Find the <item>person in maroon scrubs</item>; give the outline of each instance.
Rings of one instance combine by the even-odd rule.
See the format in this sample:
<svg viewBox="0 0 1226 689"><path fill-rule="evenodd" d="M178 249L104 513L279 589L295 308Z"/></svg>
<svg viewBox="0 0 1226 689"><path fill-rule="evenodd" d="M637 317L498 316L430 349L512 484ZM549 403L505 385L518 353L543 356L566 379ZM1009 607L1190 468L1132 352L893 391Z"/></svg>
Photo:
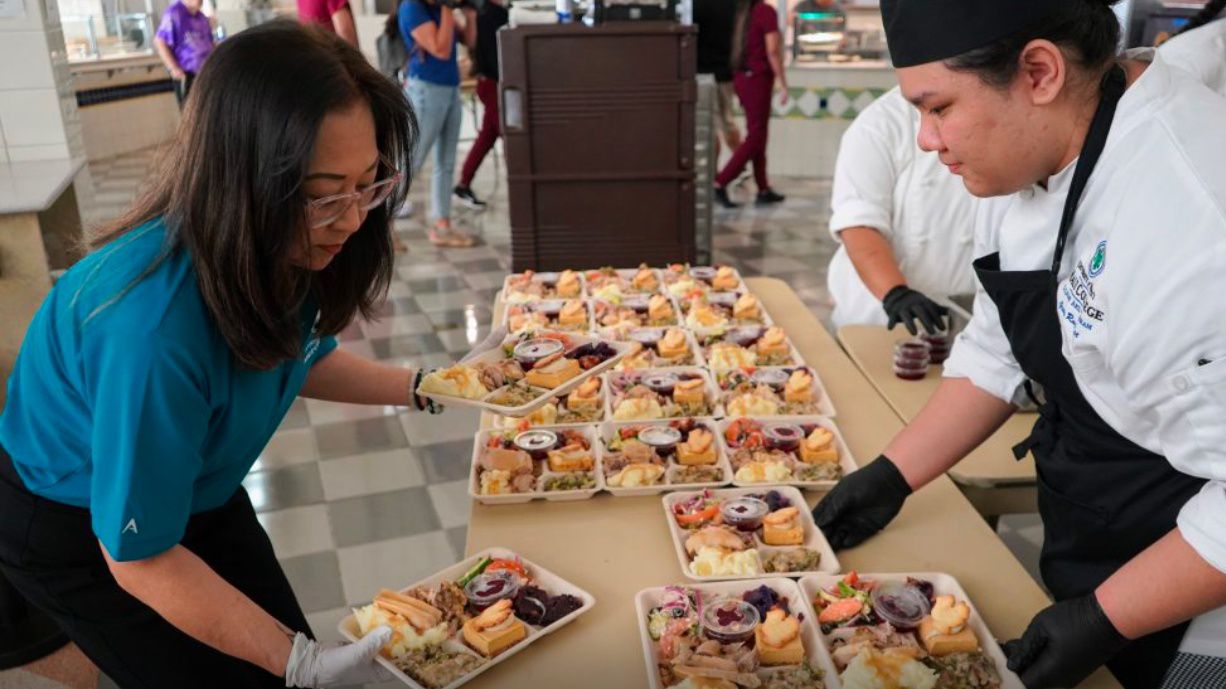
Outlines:
<svg viewBox="0 0 1226 689"><path fill-rule="evenodd" d="M752 162L758 193L756 199L758 205L778 203L785 198L771 189L766 172L766 153L773 86L777 78L782 92L782 103L787 100L787 84L782 62L782 46L776 10L762 0L740 0L733 42L732 59L735 89L745 114L747 135L715 180L715 197L723 208L734 208L739 206L728 197L727 185L737 178L748 163Z"/></svg>

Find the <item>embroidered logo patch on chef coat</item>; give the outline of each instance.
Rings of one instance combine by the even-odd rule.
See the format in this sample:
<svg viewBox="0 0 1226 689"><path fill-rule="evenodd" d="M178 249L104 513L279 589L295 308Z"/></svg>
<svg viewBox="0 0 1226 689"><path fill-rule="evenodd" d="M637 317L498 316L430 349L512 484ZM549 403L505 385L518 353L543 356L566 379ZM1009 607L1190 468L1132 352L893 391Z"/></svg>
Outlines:
<svg viewBox="0 0 1226 689"><path fill-rule="evenodd" d="M1105 266L1106 240L1102 240L1098 244L1091 259L1088 270L1088 274L1090 278L1095 278L1101 275Z"/></svg>
<svg viewBox="0 0 1226 689"><path fill-rule="evenodd" d="M1094 280L1102 274L1105 267L1106 239L1098 243L1089 261L1079 260L1071 273L1061 285L1057 301L1058 314L1068 328L1069 333L1076 339L1092 331L1096 326L1104 321L1106 315L1096 290Z"/></svg>

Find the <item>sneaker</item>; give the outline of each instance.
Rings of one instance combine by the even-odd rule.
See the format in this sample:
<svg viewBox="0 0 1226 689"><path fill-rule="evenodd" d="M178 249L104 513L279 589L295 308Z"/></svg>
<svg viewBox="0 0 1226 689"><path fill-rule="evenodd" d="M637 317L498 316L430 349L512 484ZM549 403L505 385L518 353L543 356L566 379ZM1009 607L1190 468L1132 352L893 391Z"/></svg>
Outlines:
<svg viewBox="0 0 1226 689"><path fill-rule="evenodd" d="M733 202L728 195L726 188L714 187L714 199L719 206L725 209L732 209L739 208L741 204Z"/></svg>
<svg viewBox="0 0 1226 689"><path fill-rule="evenodd" d="M767 189L759 192L756 197L755 205L768 205L780 203L784 201L786 197L774 191L773 189L767 188Z"/></svg>
<svg viewBox="0 0 1226 689"><path fill-rule="evenodd" d="M486 202L479 200L472 191L470 187L462 186L456 186L452 193L465 205L471 209L483 209L487 206Z"/></svg>

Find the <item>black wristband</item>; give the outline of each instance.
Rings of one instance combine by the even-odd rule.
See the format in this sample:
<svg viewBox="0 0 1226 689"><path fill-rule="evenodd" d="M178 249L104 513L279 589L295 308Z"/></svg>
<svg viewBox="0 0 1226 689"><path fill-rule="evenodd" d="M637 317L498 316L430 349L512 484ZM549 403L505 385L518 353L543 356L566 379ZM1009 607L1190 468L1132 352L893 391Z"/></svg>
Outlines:
<svg viewBox="0 0 1226 689"><path fill-rule="evenodd" d="M411 385L410 394L410 398L413 406L419 411L424 411L426 407L421 396L416 392L419 386L423 377L424 369L420 368L415 372L413 381Z"/></svg>

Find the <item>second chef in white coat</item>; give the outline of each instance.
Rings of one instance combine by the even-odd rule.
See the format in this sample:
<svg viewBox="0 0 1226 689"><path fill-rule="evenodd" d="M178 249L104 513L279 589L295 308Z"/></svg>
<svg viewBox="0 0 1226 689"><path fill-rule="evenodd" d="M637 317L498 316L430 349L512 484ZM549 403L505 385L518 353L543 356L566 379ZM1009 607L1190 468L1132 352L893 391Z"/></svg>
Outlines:
<svg viewBox="0 0 1226 689"><path fill-rule="evenodd" d="M842 480L815 509L816 521L836 548L853 546L892 520L909 493L950 468L1009 417L1016 389L1030 379L1043 387L1042 418L1023 447L1035 453L1044 539L1040 571L1056 602L1036 615L1022 637L1005 645L1010 666L1030 689L1074 686L1104 663L1127 689L1197 689L1226 686L1226 635L1214 629L1226 602L1226 298L1226 101L1152 50L1114 56L1119 30L1108 0L1034 0L1002 13L996 0L890 0L881 4L902 92L921 112L920 146L934 152L978 196L1013 194L975 268L980 287L972 324L957 340L941 386L922 412L886 447L883 455Z"/></svg>
<svg viewBox="0 0 1226 689"><path fill-rule="evenodd" d="M836 326L902 324L908 328L935 326L945 309L936 303L951 295L974 293L972 262L973 215L981 201L968 193L958 178L951 176L936 154L921 151L916 144L919 115L894 87L858 115L842 138L833 182L830 232L840 245L828 268L828 287L835 304L832 318Z"/></svg>

